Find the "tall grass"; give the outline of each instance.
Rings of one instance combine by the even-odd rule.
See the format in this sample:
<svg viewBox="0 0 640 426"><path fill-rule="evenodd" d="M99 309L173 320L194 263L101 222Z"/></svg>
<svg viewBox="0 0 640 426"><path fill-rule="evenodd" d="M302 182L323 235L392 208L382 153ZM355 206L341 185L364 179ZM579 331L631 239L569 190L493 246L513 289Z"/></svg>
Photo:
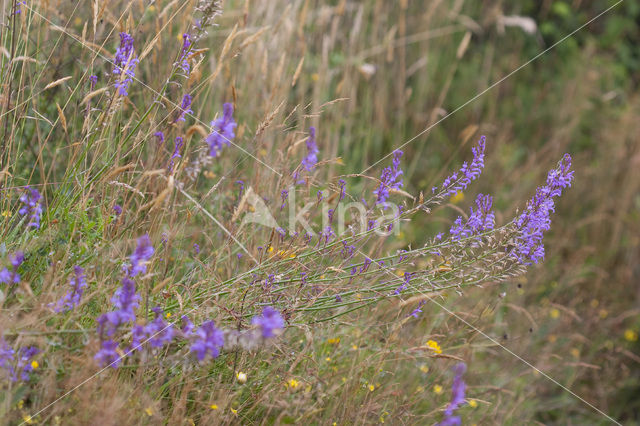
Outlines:
<svg viewBox="0 0 640 426"><path fill-rule="evenodd" d="M466 403L456 412L468 423L594 423L607 420L597 409L617 419L632 420L638 404L627 397L637 388L637 305L628 296L637 273L638 180L633 176L638 154L638 98L632 82L620 83L612 59L587 37L582 47L550 54L410 143L400 160L404 185L391 190L390 200L405 210L389 215L375 200L386 167L393 172L391 152L542 49L546 41L511 27L500 33L500 16L520 10L484 10L464 2L406 2L212 1L6 2L2 38L2 197L0 204L3 265L11 272L10 255L24 251L19 283L0 286L2 341L16 351L10 367L32 366L27 380L3 377L0 411L8 423L78 424L375 423L431 424L440 421L451 398L452 366L463 360L468 365ZM523 228L514 222L547 173L567 151L573 152L577 183L558 203L545 263L531 267L511 256ZM97 330L99 316L115 310L112 298L129 275L140 298L134 320L117 326L119 364L94 358L107 338ZM494 194L496 229L478 229L458 240L450 231L458 214L465 223L477 193ZM486 166L482 175L457 195L442 182L465 161L482 133L487 135ZM221 355L199 361L193 349L197 336L180 328L185 315L198 327L211 319L225 334ZM128 349L137 326L152 324L155 306L161 307L162 333L171 327L177 337L153 349L146 334L140 351ZM88 283L77 307L58 313L55 305L69 291L75 265L83 268ZM42 193L41 227L28 226L29 217L19 212L28 185ZM147 233L155 251L138 275L130 266L137 239ZM289 208L300 208L311 205L305 217L317 234L309 240L302 229L287 228ZM270 337L257 319L265 306L274 307L287 323ZM120 31L132 35L134 52L113 72ZM303 166L311 126L316 127L320 162L309 170ZM284 230L243 222L264 205ZM365 211L346 214L347 233L338 233L339 207L365 199ZM233 104L234 136L220 128L224 102ZM216 130L225 136L218 156L212 157L206 141ZM113 84L125 78L134 58L139 59L125 96ZM379 219L390 236L356 225ZM193 95L192 113L180 114L185 94ZM22 349L34 346L40 351L21 364ZM192 45L183 49L184 33L190 34ZM329 224L335 235L321 234ZM604 65L589 63L595 54ZM576 395L549 380L551 376Z"/></svg>

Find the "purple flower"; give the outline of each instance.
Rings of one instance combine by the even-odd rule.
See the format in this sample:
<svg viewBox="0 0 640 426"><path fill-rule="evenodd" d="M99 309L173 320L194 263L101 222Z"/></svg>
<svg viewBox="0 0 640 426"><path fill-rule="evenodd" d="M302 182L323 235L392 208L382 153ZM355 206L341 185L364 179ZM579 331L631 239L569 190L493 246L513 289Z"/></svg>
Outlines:
<svg viewBox="0 0 640 426"><path fill-rule="evenodd" d="M444 419L436 426L452 426L461 424L461 420L459 416L454 416L453 414L461 405L465 404L465 391L466 385L461 376L466 372L466 365L463 363L458 363L453 370L455 375L452 386L452 400L445 410Z"/></svg>
<svg viewBox="0 0 640 426"><path fill-rule="evenodd" d="M0 283L9 284L18 284L21 278L17 271L20 266L24 260L24 253L21 251L16 251L10 258L10 262L12 266L12 271L10 271L6 268L3 268L0 272Z"/></svg>
<svg viewBox="0 0 640 426"><path fill-rule="evenodd" d="M462 216L457 218L450 230L453 240L458 240L472 236L481 232L493 229L495 224L495 215L493 211L491 211L492 203L492 197L489 195L478 194L478 195L475 201L478 210L470 209L470 215L468 219L464 224L462 221Z"/></svg>
<svg viewBox="0 0 640 426"><path fill-rule="evenodd" d="M235 136L235 129L237 125L232 116L234 111L232 103L225 103L223 106L223 116L211 122L212 132L207 136L206 141L210 148L209 155L215 157L219 156L224 145L229 146L232 140Z"/></svg>
<svg viewBox="0 0 640 426"><path fill-rule="evenodd" d="M263 338L270 338L275 336L275 332L284 328L284 320L279 312L270 306L264 307L261 316L255 316L252 320L252 324L260 326L262 333Z"/></svg>
<svg viewBox="0 0 640 426"><path fill-rule="evenodd" d="M182 333L186 336L188 336L192 334L193 333L194 325L186 315L183 315L181 318L182 327L181 328Z"/></svg>
<svg viewBox="0 0 640 426"><path fill-rule="evenodd" d="M122 207L120 205L116 204L112 207L113 213L117 216L121 215L122 211Z"/></svg>
<svg viewBox="0 0 640 426"><path fill-rule="evenodd" d="M164 133L161 131L157 131L152 135L158 139L158 144L160 145L164 143L165 139Z"/></svg>
<svg viewBox="0 0 640 426"><path fill-rule="evenodd" d="M570 154L565 154L556 168L549 171L545 185L538 188L535 195L527 204L523 213L514 220L518 231L516 239L516 248L514 254L518 261L524 264L538 263L539 260L544 259L544 249L543 240L544 232L550 229L551 222L550 213L555 211L555 206L553 198L561 195L563 189L571 186L574 171L570 171L571 165L571 158Z"/></svg>
<svg viewBox="0 0 640 426"><path fill-rule="evenodd" d="M390 195L389 190L392 189L398 189L403 186L402 176L403 172L400 168L400 159L404 153L399 150L395 150L393 153L392 167L386 167L383 171L381 175L379 187L372 192L376 197L376 205L385 203Z"/></svg>
<svg viewBox="0 0 640 426"><path fill-rule="evenodd" d="M344 198L346 194L346 189L345 191L346 185L346 181L343 180L343 179L339 179L339 184L341 192L340 191L339 201L342 201Z"/></svg>
<svg viewBox="0 0 640 426"><path fill-rule="evenodd" d="M411 312L409 316L412 316L417 319L419 316L418 314L423 312L421 308L425 304L425 300L421 300L423 301L420 301L417 307Z"/></svg>
<svg viewBox="0 0 640 426"><path fill-rule="evenodd" d="M404 291L409 284L414 273L406 272L404 274L404 280L403 284L394 291L394 295L398 295L403 291Z"/></svg>
<svg viewBox="0 0 640 426"><path fill-rule="evenodd" d="M446 178L441 187L442 198L462 191L467 188L469 184L479 176L484 166L485 142L486 137L482 135L476 146L472 148L473 158L471 164L464 162L460 170ZM432 192L436 191L438 187L433 187Z"/></svg>
<svg viewBox="0 0 640 426"><path fill-rule="evenodd" d="M193 110L189 109L192 102L192 96L189 94L185 94L182 100L181 106L180 109L180 113L176 121L185 121L185 115L188 114L193 114Z"/></svg>
<svg viewBox="0 0 640 426"><path fill-rule="evenodd" d="M281 191L281 205L280 210L283 210L284 206L285 207L287 199L288 199L289 191L285 189Z"/></svg>
<svg viewBox="0 0 640 426"><path fill-rule="evenodd" d="M0 337L0 368L6 369L10 376L14 376L14 371L13 367L14 357L15 352L13 348L7 344L3 337Z"/></svg>
<svg viewBox="0 0 640 426"><path fill-rule="evenodd" d="M149 345L153 348L158 348L170 343L173 339L175 333L172 325L165 322L163 318L163 310L158 307L152 309L156 315L155 319L147 324L144 328L144 333L148 340Z"/></svg>
<svg viewBox="0 0 640 426"><path fill-rule="evenodd" d="M122 286L116 290L111 300L117 310L106 314L109 321L114 327L127 322L134 322L136 318L135 310L139 305L140 296L136 293L135 282L128 277L124 277L122 281Z"/></svg>
<svg viewBox="0 0 640 426"><path fill-rule="evenodd" d="M303 159L301 163L307 171L312 171L317 163L318 159L317 155L319 152L316 142L316 130L313 126L309 128L309 136L306 141L307 155Z"/></svg>
<svg viewBox="0 0 640 426"><path fill-rule="evenodd" d="M28 381L30 377L29 373L31 373L34 369L30 360L41 351L35 346L30 347L25 347L21 348L19 352L20 356L18 360L17 366L16 370L20 372L20 380L24 381L24 382ZM12 377L12 381L17 381L17 377L15 375Z"/></svg>
<svg viewBox="0 0 640 426"><path fill-rule="evenodd" d="M87 286L86 279L83 268L79 266L74 266L74 270L75 276L71 278L70 283L71 288L57 303L55 310L57 312L63 312L70 311L79 304L85 287Z"/></svg>
<svg viewBox="0 0 640 426"><path fill-rule="evenodd" d="M92 75L89 77L90 85L90 90L92 90L94 89L96 84L97 84L98 79L97 75Z"/></svg>
<svg viewBox="0 0 640 426"><path fill-rule="evenodd" d="M196 339L192 344L190 350L195 353L198 360L203 361L208 354L213 358L218 357L221 348L224 344L224 333L215 327L215 323L212 321L205 321L195 333Z"/></svg>
<svg viewBox="0 0 640 426"><path fill-rule="evenodd" d="M188 60L188 56L192 43L191 36L187 33L183 33L183 43L180 55L178 62L178 67L181 68L186 75L189 75L191 70L190 65Z"/></svg>
<svg viewBox="0 0 640 426"><path fill-rule="evenodd" d="M180 151L183 145L183 138L178 136L175 140L174 145L174 150L170 160L170 163L168 167L168 171L171 172L173 169L175 163L174 162L176 158L182 158Z"/></svg>
<svg viewBox="0 0 640 426"><path fill-rule="evenodd" d="M125 32L120 32L120 45L116 52L114 60L114 68L112 72L116 77L115 86L121 96L127 96L128 94L127 90L135 75L134 71L139 61L135 55L133 44L133 37Z"/></svg>
<svg viewBox="0 0 640 426"><path fill-rule="evenodd" d="M131 265L129 269L129 274L132 278L140 273L145 273L147 269L147 264L154 252L154 248L151 244L150 237L146 234L138 238L137 242L137 246L134 252L130 257Z"/></svg>
<svg viewBox="0 0 640 426"><path fill-rule="evenodd" d="M101 367L108 366L114 368L118 368L121 361L121 358L117 351L118 345L115 341L111 340L105 340L101 342L101 347L94 357L94 358L98 363Z"/></svg>
<svg viewBox="0 0 640 426"><path fill-rule="evenodd" d="M40 228L40 223L42 212L42 207L40 202L41 198L41 195L37 189L27 186L26 188L29 193L21 196L19 200L24 204L19 210L19 215L27 215L29 218L28 227Z"/></svg>

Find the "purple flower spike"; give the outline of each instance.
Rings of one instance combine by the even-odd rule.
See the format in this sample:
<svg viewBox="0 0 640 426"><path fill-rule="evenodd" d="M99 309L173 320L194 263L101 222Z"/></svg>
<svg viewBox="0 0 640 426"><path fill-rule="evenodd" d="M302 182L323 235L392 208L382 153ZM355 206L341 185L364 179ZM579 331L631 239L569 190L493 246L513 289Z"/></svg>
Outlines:
<svg viewBox="0 0 640 426"><path fill-rule="evenodd" d="M181 106L180 109L180 113L177 119L177 121L185 121L185 115L189 114L193 114L193 110L189 108L192 102L192 96L189 94L185 94L182 100Z"/></svg>
<svg viewBox="0 0 640 426"><path fill-rule="evenodd" d="M118 368L121 361L121 358L116 349L118 348L118 344L112 340L106 340L101 342L101 349L95 354L94 358L101 367L109 366L113 368Z"/></svg>
<svg viewBox="0 0 640 426"><path fill-rule="evenodd" d="M442 198L462 191L468 187L468 185L480 175L484 166L485 143L486 137L482 135L476 146L472 148L473 158L471 164L464 162L460 170L446 178L441 187ZM433 187L431 191L435 193L438 187Z"/></svg>
<svg viewBox="0 0 640 426"><path fill-rule="evenodd" d="M452 386L452 400L445 410L445 415L443 420L436 426L453 426L461 424L461 417L453 415L455 410L457 410L460 406L465 404L465 391L466 385L462 378L462 377L466 370L466 365L463 363L458 363L453 369L455 375Z"/></svg>
<svg viewBox="0 0 640 426"><path fill-rule="evenodd" d="M165 139L164 133L162 131L158 131L154 133L153 136L157 138L157 142L159 146L160 145L164 143Z"/></svg>
<svg viewBox="0 0 640 426"><path fill-rule="evenodd" d="M24 204L19 210L19 215L27 215L29 218L28 227L34 227L38 229L40 228L40 223L42 212L41 199L41 195L38 190L27 186L28 194L23 194L19 200Z"/></svg>
<svg viewBox="0 0 640 426"><path fill-rule="evenodd" d="M188 60L188 54L190 50L192 43L191 36L187 33L183 33L183 43L180 56L178 63L178 67L181 68L184 73L188 76L191 70L190 64Z"/></svg>
<svg viewBox="0 0 640 426"><path fill-rule="evenodd" d="M284 320L279 312L270 306L263 307L262 316L257 316L252 319L252 324L261 326L262 334L263 338L270 338L275 336L277 331L282 330L285 325Z"/></svg>
<svg viewBox="0 0 640 426"><path fill-rule="evenodd" d="M491 210L492 204L492 197L489 195L478 194L475 202L478 208L476 211L471 207L469 219L464 224L462 221L462 216L457 218L450 230L453 240L459 240L494 228L495 222L495 213Z"/></svg>
<svg viewBox="0 0 640 426"><path fill-rule="evenodd" d="M549 171L545 185L538 188L533 198L528 202L524 211L515 221L518 231L516 239L516 248L514 254L518 261L524 264L538 263L538 261L544 259L544 249L543 240L544 232L550 229L551 222L550 213L555 211L554 197L560 196L563 189L571 186L574 171L570 171L572 157L566 153L556 168Z"/></svg>
<svg viewBox="0 0 640 426"><path fill-rule="evenodd" d="M389 190L392 189L400 189L403 185L402 177L403 172L400 168L400 160L403 154L400 150L393 151L392 167L386 167L381 174L380 183L379 187L372 192L376 197L376 203L377 205L385 203L390 195Z"/></svg>
<svg viewBox="0 0 640 426"><path fill-rule="evenodd" d="M130 257L131 265L129 272L129 276L133 277L141 273L145 273L147 269L147 264L154 253L154 249L151 243L149 236L146 234L137 239L137 246L134 252Z"/></svg>
<svg viewBox="0 0 640 426"><path fill-rule="evenodd" d="M203 361L208 354L213 358L219 357L220 349L224 344L224 333L215 327L215 323L212 321L205 321L195 333L196 339L192 344L190 350L196 354L198 361Z"/></svg>
<svg viewBox="0 0 640 426"><path fill-rule="evenodd" d="M12 271L10 271L6 268L3 268L0 272L0 283L9 284L18 284L21 278L17 271L20 266L24 261L24 253L21 251L17 251L14 255L10 256L10 262L12 266Z"/></svg>
<svg viewBox="0 0 640 426"><path fill-rule="evenodd" d="M75 275L70 281L71 290L66 293L64 297L59 300L55 309L56 313L70 311L79 304L85 287L87 286L86 279L83 268L74 265L74 273Z"/></svg>
<svg viewBox="0 0 640 426"><path fill-rule="evenodd" d="M116 52L114 60L114 68L112 73L116 76L115 86L121 96L128 96L128 87L135 77L135 73L134 71L139 61L135 55L133 44L134 41L132 36L124 32L120 32L120 45Z"/></svg>
<svg viewBox="0 0 640 426"><path fill-rule="evenodd" d="M317 147L316 138L316 130L313 126L309 128L309 136L306 142L307 151L307 155L303 159L301 163L307 171L312 171L315 167L318 161L318 156L319 151Z"/></svg>
<svg viewBox="0 0 640 426"><path fill-rule="evenodd" d="M223 116L211 122L212 132L207 136L206 141L210 148L209 156L218 157L220 154L224 146L229 146L231 142L235 137L235 129L238 125L233 118L234 109L232 103L225 103L223 106Z"/></svg>

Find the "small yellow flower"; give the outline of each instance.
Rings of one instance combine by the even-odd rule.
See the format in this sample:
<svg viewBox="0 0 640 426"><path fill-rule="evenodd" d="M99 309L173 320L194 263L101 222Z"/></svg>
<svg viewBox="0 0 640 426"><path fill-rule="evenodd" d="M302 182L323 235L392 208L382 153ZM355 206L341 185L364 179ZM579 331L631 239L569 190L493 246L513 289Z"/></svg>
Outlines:
<svg viewBox="0 0 640 426"><path fill-rule="evenodd" d="M576 348L572 348L570 351L571 355L575 358L579 358L580 354L580 350Z"/></svg>
<svg viewBox="0 0 640 426"><path fill-rule="evenodd" d="M624 331L624 339L630 342L634 342L638 340L638 333L633 330L629 329L628 329Z"/></svg>
<svg viewBox="0 0 640 426"><path fill-rule="evenodd" d="M434 393L438 394L438 395L442 393L443 391L443 387L441 385L437 384L436 383L433 388Z"/></svg>
<svg viewBox="0 0 640 426"><path fill-rule="evenodd" d="M331 360L331 358L330 357L326 357L325 360L325 361L330 362Z"/></svg>
<svg viewBox="0 0 640 426"><path fill-rule="evenodd" d="M169 312L166 313L166 318L169 318L173 315Z"/></svg>
<svg viewBox="0 0 640 426"><path fill-rule="evenodd" d="M552 319L556 319L559 318L560 314L560 311L558 309L554 308L550 310L550 316Z"/></svg>
<svg viewBox="0 0 640 426"><path fill-rule="evenodd" d="M23 414L23 419L24 423L29 424L34 424L32 417L32 416L25 414L24 416Z"/></svg>
<svg viewBox="0 0 640 426"><path fill-rule="evenodd" d="M375 390L375 386L373 384L369 384L368 387L369 391L372 392Z"/></svg>
<svg viewBox="0 0 640 426"><path fill-rule="evenodd" d="M10 210L6 210L2 212L1 215L6 218L12 216L12 214Z"/></svg>
<svg viewBox="0 0 640 426"><path fill-rule="evenodd" d="M605 309L600 309L599 313L599 317L602 319L605 319L608 315L608 311Z"/></svg>
<svg viewBox="0 0 640 426"><path fill-rule="evenodd" d="M415 392L417 393L421 393L424 392L425 388L423 386L419 386L417 387Z"/></svg>
<svg viewBox="0 0 640 426"><path fill-rule="evenodd" d="M230 407L231 412L235 415L237 416L238 414L238 410Z"/></svg>
<svg viewBox="0 0 640 426"><path fill-rule="evenodd" d="M268 250L266 250L270 253L274 251L274 250L273 246L269 246Z"/></svg>
<svg viewBox="0 0 640 426"><path fill-rule="evenodd" d="M454 204L456 204L464 200L464 194L461 192L457 192L452 196L450 198L450 202Z"/></svg>
<svg viewBox="0 0 640 426"><path fill-rule="evenodd" d="M346 377L342 377L342 382L345 383L346 383L347 380Z"/></svg>
<svg viewBox="0 0 640 426"><path fill-rule="evenodd" d="M431 350L437 354L441 354L442 352L441 348L437 342L433 340L429 340L428 342L427 340L426 346L431 349Z"/></svg>
<svg viewBox="0 0 640 426"><path fill-rule="evenodd" d="M238 372L236 376L237 376L237 381L242 384L246 383L247 381L247 377L246 373L242 372Z"/></svg>
<svg viewBox="0 0 640 426"><path fill-rule="evenodd" d="M396 274L400 277L404 276L404 271L402 270L398 270L397 269Z"/></svg>
<svg viewBox="0 0 640 426"><path fill-rule="evenodd" d="M476 408L478 405L477 401L473 399L470 399L468 403L471 408Z"/></svg>
<svg viewBox="0 0 640 426"><path fill-rule="evenodd" d="M31 366L34 370L38 368L39 367L39 363L35 360L31 362Z"/></svg>
<svg viewBox="0 0 640 426"><path fill-rule="evenodd" d="M218 410L219 408L217 404L211 404L210 407L210 409L214 410Z"/></svg>
<svg viewBox="0 0 640 426"><path fill-rule="evenodd" d="M331 338L326 341L330 344L338 344L340 342L340 338Z"/></svg>
<svg viewBox="0 0 640 426"><path fill-rule="evenodd" d="M420 371L421 371L426 374L427 373L429 372L429 367L426 365L424 364L420 366Z"/></svg>
<svg viewBox="0 0 640 426"><path fill-rule="evenodd" d="M17 405L18 409L22 409L24 404L24 400L20 400Z"/></svg>
<svg viewBox="0 0 640 426"><path fill-rule="evenodd" d="M353 344L352 347L353 350L357 350L358 348L359 347L355 344Z"/></svg>
<svg viewBox="0 0 640 426"><path fill-rule="evenodd" d="M153 416L153 412L151 408L152 407L148 407L145 409L145 413L150 417Z"/></svg>
<svg viewBox="0 0 640 426"><path fill-rule="evenodd" d="M295 388L299 387L300 383L296 380L292 378L287 382L288 386L292 389L297 389Z"/></svg>

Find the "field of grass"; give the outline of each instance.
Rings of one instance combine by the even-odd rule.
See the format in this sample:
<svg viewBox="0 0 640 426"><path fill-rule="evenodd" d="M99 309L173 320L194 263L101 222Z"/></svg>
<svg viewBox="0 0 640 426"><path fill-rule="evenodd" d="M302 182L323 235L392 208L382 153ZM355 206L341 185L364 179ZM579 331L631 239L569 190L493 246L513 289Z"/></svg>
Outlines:
<svg viewBox="0 0 640 426"><path fill-rule="evenodd" d="M632 1L296 0L25 0L4 0L0 33L0 424L164 424L177 425L258 424L558 425L635 424L640 423L640 76L640 4ZM476 204L478 194L492 195L492 206Z"/></svg>

